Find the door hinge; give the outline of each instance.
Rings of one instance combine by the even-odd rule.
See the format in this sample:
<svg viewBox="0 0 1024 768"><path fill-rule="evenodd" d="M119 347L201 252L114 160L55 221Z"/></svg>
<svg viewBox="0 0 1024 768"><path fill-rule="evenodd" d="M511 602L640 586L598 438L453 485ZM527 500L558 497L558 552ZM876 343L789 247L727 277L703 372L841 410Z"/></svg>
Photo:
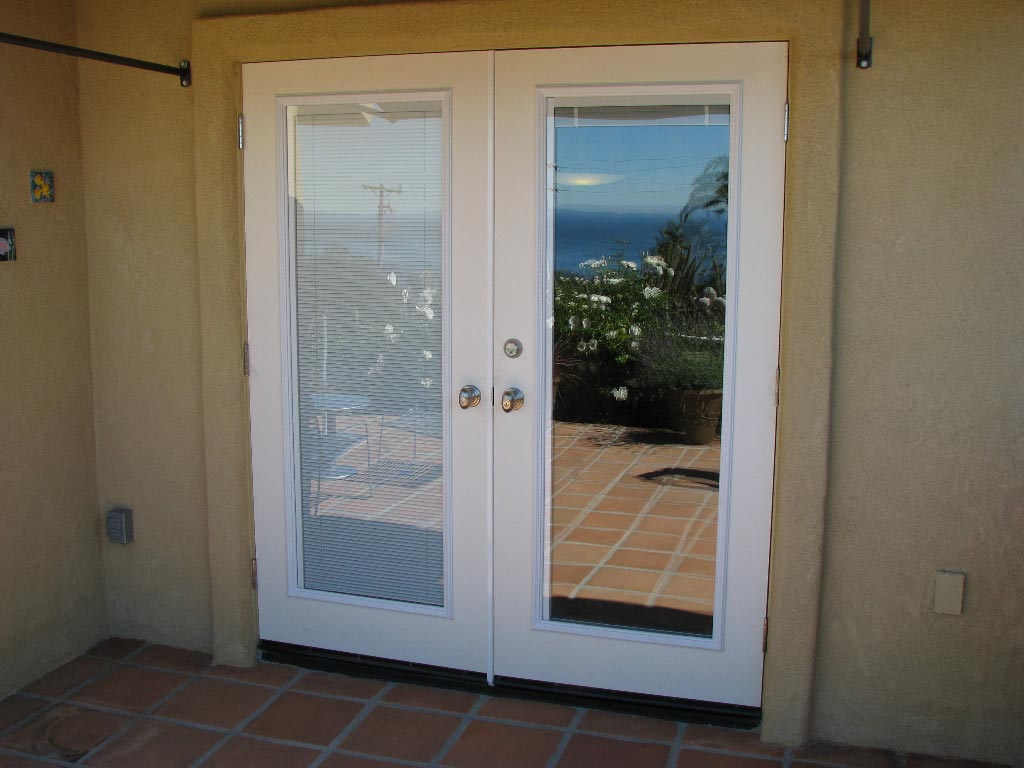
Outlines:
<svg viewBox="0 0 1024 768"><path fill-rule="evenodd" d="M254 556L251 561L251 583L253 589L257 589L258 585L258 575L257 560Z"/></svg>
<svg viewBox="0 0 1024 768"><path fill-rule="evenodd" d="M239 114L237 119L238 121L238 149L244 150L244 141L245 133L244 128L245 120L244 115Z"/></svg>
<svg viewBox="0 0 1024 768"><path fill-rule="evenodd" d="M775 404L778 409L780 402L780 384L781 372L779 367L777 367L775 379Z"/></svg>
<svg viewBox="0 0 1024 768"><path fill-rule="evenodd" d="M784 107L784 142L788 142L789 134L790 112L790 106L787 100Z"/></svg>
<svg viewBox="0 0 1024 768"><path fill-rule="evenodd" d="M768 637L768 619L769 618L765 617L763 627L762 653L766 653L767 649Z"/></svg>
<svg viewBox="0 0 1024 768"><path fill-rule="evenodd" d="M248 342L244 342L242 352L243 372L244 376L248 377L250 373L250 355Z"/></svg>

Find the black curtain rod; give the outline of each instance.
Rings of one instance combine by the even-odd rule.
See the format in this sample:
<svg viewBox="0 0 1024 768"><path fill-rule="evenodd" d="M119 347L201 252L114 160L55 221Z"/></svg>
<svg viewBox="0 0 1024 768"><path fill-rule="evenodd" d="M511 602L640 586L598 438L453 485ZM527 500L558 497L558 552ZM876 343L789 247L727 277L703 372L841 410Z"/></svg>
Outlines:
<svg viewBox="0 0 1024 768"><path fill-rule="evenodd" d="M191 66L188 60L182 60L178 66L164 65L137 59L96 51L0 32L0 43L6 43L55 53L104 62L161 73L174 75L179 78L179 82L182 87L189 87L191 83Z"/></svg>

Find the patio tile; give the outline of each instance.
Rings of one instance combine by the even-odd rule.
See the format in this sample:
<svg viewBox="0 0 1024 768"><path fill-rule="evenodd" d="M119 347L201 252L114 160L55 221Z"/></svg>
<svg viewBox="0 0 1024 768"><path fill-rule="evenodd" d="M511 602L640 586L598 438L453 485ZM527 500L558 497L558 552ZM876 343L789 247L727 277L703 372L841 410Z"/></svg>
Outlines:
<svg viewBox="0 0 1024 768"><path fill-rule="evenodd" d="M4 754L0 754L0 768L52 768L53 764L18 756Z"/></svg>
<svg viewBox="0 0 1024 768"><path fill-rule="evenodd" d="M669 745L623 741L576 733L571 739L557 764L558 768L647 768L663 768L669 755Z"/></svg>
<svg viewBox="0 0 1024 768"><path fill-rule="evenodd" d="M577 727L581 731L590 731L612 736L622 736L641 739L672 742L678 730L678 722L597 710L588 710Z"/></svg>
<svg viewBox="0 0 1024 768"><path fill-rule="evenodd" d="M588 582L588 586L616 589L650 593L654 589L661 577L661 572L626 569L605 566L598 569Z"/></svg>
<svg viewBox="0 0 1024 768"><path fill-rule="evenodd" d="M309 672L292 689L311 693L364 699L368 699L372 697L385 687L386 683L380 680L319 672Z"/></svg>
<svg viewBox="0 0 1024 768"><path fill-rule="evenodd" d="M623 603L633 605L644 605L647 601L650 595L646 592L629 592L621 590L602 588L585 587L581 589L577 595L578 599L595 600L617 603Z"/></svg>
<svg viewBox="0 0 1024 768"><path fill-rule="evenodd" d="M487 717L559 727L568 727L575 713L573 708L551 703L509 698L492 698L485 703L477 714L481 717Z"/></svg>
<svg viewBox="0 0 1024 768"><path fill-rule="evenodd" d="M25 692L40 696L59 697L89 680L114 667L111 663L97 659L79 657L43 676L25 688Z"/></svg>
<svg viewBox="0 0 1024 768"><path fill-rule="evenodd" d="M468 713L480 696L471 693L417 685L399 684L385 694L384 700L388 702L430 709L459 713Z"/></svg>
<svg viewBox="0 0 1024 768"><path fill-rule="evenodd" d="M551 575L552 581L561 583L578 584L592 572L594 566L588 565L577 565L561 564L556 562L552 564Z"/></svg>
<svg viewBox="0 0 1024 768"><path fill-rule="evenodd" d="M187 679L181 675L149 669L144 669L126 666L117 668L103 677L79 690L71 699L76 701L135 712L143 712L151 708L172 692L178 686Z"/></svg>
<svg viewBox="0 0 1024 768"><path fill-rule="evenodd" d="M129 728L89 759L89 765L97 768L187 768L223 738L219 733L151 720L142 720Z"/></svg>
<svg viewBox="0 0 1024 768"><path fill-rule="evenodd" d="M263 704L273 695L273 691L212 679L201 679L177 695L159 709L156 713L162 716L231 730Z"/></svg>
<svg viewBox="0 0 1024 768"><path fill-rule="evenodd" d="M599 502L596 508L599 511L631 515L641 514L648 502L645 498L631 498L607 497Z"/></svg>
<svg viewBox="0 0 1024 768"><path fill-rule="evenodd" d="M264 663L260 663L250 667L238 667L223 665L216 665L208 669L205 674L255 684L277 687L283 686L294 678L299 670L291 666Z"/></svg>
<svg viewBox="0 0 1024 768"><path fill-rule="evenodd" d="M1004 768L996 764L979 762L952 758L943 758L918 755L907 755L905 758L905 764L906 768Z"/></svg>
<svg viewBox="0 0 1024 768"><path fill-rule="evenodd" d="M0 743L4 747L32 755L55 758L68 761L75 761L112 735L128 721L129 717L65 705L61 705L9 733Z"/></svg>
<svg viewBox="0 0 1024 768"><path fill-rule="evenodd" d="M674 610L710 615L713 611L714 607L711 601L706 602L661 596L655 598L654 607L666 608Z"/></svg>
<svg viewBox="0 0 1024 768"><path fill-rule="evenodd" d="M716 570L716 563L712 560L707 560L688 557L682 560L676 568L676 573L714 577Z"/></svg>
<svg viewBox="0 0 1024 768"><path fill-rule="evenodd" d="M189 674L196 674L207 668L212 663L212 657L208 654L160 645L153 645L147 647L132 659L132 663Z"/></svg>
<svg viewBox="0 0 1024 768"><path fill-rule="evenodd" d="M702 577L685 575L672 577L662 591L665 596L674 597L707 600L713 600L715 583L713 579Z"/></svg>
<svg viewBox="0 0 1024 768"><path fill-rule="evenodd" d="M667 567L671 559L671 555L666 552L654 552L643 550L637 550L618 548L607 563L613 566L654 570L660 571Z"/></svg>
<svg viewBox="0 0 1024 768"><path fill-rule="evenodd" d="M404 766L409 765L406 763L400 763L382 759L372 759L359 756L350 755L339 753L333 753L322 763L320 768L385 768L391 766Z"/></svg>
<svg viewBox="0 0 1024 768"><path fill-rule="evenodd" d="M636 529L640 532L662 534L678 537L688 535L696 538L703 526L702 522L680 517L662 517L649 515L640 521Z"/></svg>
<svg viewBox="0 0 1024 768"><path fill-rule="evenodd" d="M45 702L16 695L14 695L0 701L0 732L18 721L46 706Z"/></svg>
<svg viewBox="0 0 1024 768"><path fill-rule="evenodd" d="M566 542L593 544L609 547L616 545L623 538L624 530L611 530L596 528L590 528L581 526L574 529L565 539Z"/></svg>
<svg viewBox="0 0 1024 768"><path fill-rule="evenodd" d="M326 746L353 720L363 707L360 703L325 698L312 695L286 692L245 728L246 732L259 736Z"/></svg>
<svg viewBox="0 0 1024 768"><path fill-rule="evenodd" d="M144 641L133 639L117 637L112 637L102 641L88 651L87 654L93 656L98 656L113 660L122 660L137 650L145 644Z"/></svg>
<svg viewBox="0 0 1024 768"><path fill-rule="evenodd" d="M781 761L727 754L684 749L680 753L675 764L675 768L779 768L783 765Z"/></svg>
<svg viewBox="0 0 1024 768"><path fill-rule="evenodd" d="M460 718L450 715L427 713L377 706L341 744L341 749L367 754L406 760L428 762L438 753L461 722Z"/></svg>
<svg viewBox="0 0 1024 768"><path fill-rule="evenodd" d="M559 744L562 734L558 731L477 721L473 721L446 756L440 761L442 765L459 768L543 768Z"/></svg>
<svg viewBox="0 0 1024 768"><path fill-rule="evenodd" d="M621 532L630 527L636 519L636 515L611 512L594 511L588 514L581 524L584 526L595 528L614 529Z"/></svg>
<svg viewBox="0 0 1024 768"><path fill-rule="evenodd" d="M319 756L319 752L311 749L254 740L243 737L234 737L222 746L203 764L204 768L306 768Z"/></svg>
<svg viewBox="0 0 1024 768"><path fill-rule="evenodd" d="M802 763L824 764L846 768L895 768L898 764L896 757L891 753L881 750L850 747L828 744L814 744L793 750L793 761L796 766Z"/></svg>
<svg viewBox="0 0 1024 768"><path fill-rule="evenodd" d="M563 563L576 563L583 564L600 562L607 553L607 547L576 543L562 543L555 546L552 556L554 560Z"/></svg>
<svg viewBox="0 0 1024 768"><path fill-rule="evenodd" d="M675 552L679 543L679 537L675 536L656 533L640 532L634 532L627 537L622 546L626 548L665 552Z"/></svg>
<svg viewBox="0 0 1024 768"><path fill-rule="evenodd" d="M575 509L581 509L587 506L593 499L591 495L575 494L562 492L554 494L553 504L561 507Z"/></svg>
<svg viewBox="0 0 1024 768"><path fill-rule="evenodd" d="M689 724L686 729L683 741L685 747L695 746L744 754L778 757L782 758L784 754L784 747L778 745L762 742L756 732L697 724Z"/></svg>

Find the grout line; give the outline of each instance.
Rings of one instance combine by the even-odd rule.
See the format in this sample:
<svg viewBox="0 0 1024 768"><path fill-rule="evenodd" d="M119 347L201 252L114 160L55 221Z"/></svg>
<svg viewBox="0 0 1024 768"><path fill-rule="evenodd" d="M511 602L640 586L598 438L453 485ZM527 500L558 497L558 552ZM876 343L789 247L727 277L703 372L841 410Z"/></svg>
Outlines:
<svg viewBox="0 0 1024 768"><path fill-rule="evenodd" d="M467 729L472 721L486 702L486 698L482 695L478 695L477 700L469 710L465 714L459 724L430 762L431 765L439 765L441 761L455 745Z"/></svg>
<svg viewBox="0 0 1024 768"><path fill-rule="evenodd" d="M306 670L299 669L293 677L281 686L276 693L270 696L267 700L239 722L208 750L192 763L192 768L202 765L217 751L233 737L241 733L243 729L265 712L286 692L307 675Z"/></svg>
<svg viewBox="0 0 1024 768"><path fill-rule="evenodd" d="M555 768L560 761L570 741L575 733L587 710L581 707L577 707L574 715L558 744L546 764L546 768Z"/></svg>
<svg viewBox="0 0 1024 768"><path fill-rule="evenodd" d="M676 732L666 760L665 768L675 768L678 758L683 746L683 740L686 728L686 723L680 721L677 725Z"/></svg>
<svg viewBox="0 0 1024 768"><path fill-rule="evenodd" d="M363 707L349 723L322 750L321 754L315 758L308 768L316 768L322 764L368 717L387 693L395 687L397 683L388 683L369 699L365 701Z"/></svg>

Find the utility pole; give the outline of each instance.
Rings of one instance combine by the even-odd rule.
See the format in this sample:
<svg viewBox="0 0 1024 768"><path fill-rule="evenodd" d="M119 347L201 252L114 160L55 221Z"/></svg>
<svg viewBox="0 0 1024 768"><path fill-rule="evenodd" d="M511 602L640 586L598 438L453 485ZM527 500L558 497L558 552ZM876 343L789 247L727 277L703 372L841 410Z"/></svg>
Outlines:
<svg viewBox="0 0 1024 768"><path fill-rule="evenodd" d="M385 195L398 195L402 193L401 185L396 188L388 188L382 184L378 185L373 185L363 184L362 186L365 190L377 193L378 197L377 231L378 243L378 266L383 267L383 261L384 219L385 214L394 210L390 202L385 199Z"/></svg>

